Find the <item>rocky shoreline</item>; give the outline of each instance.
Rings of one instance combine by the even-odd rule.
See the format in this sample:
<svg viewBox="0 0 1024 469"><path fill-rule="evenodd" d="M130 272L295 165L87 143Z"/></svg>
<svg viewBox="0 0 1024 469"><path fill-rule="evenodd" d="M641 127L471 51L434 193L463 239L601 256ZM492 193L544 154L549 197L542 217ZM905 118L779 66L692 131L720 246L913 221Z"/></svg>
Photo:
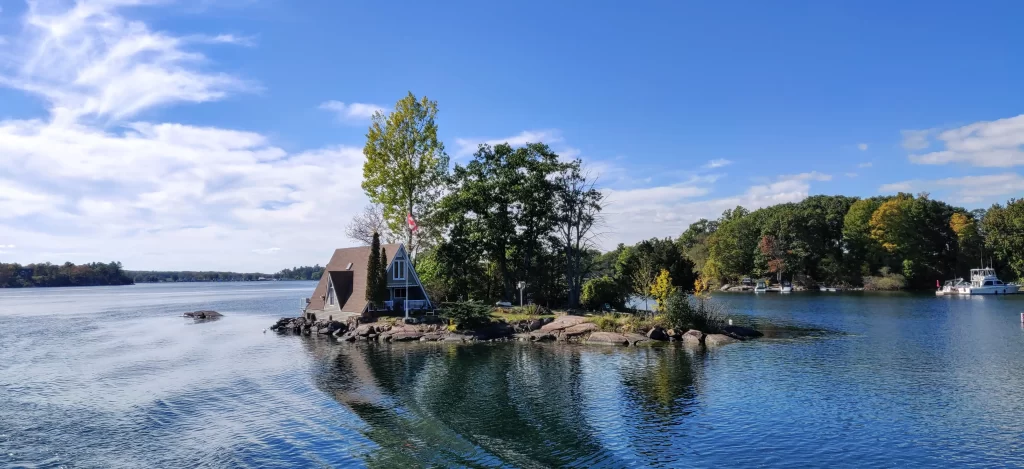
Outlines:
<svg viewBox="0 0 1024 469"><path fill-rule="evenodd" d="M684 345L714 347L763 337L762 333L750 328L730 325L710 334L694 329L684 331L654 327L644 333L629 333L602 331L585 316L563 315L555 318L524 320L513 323L497 322L478 329L463 331L451 331L442 324L436 322L429 324L404 324L391 318L381 321L361 323L357 320L345 322L331 320L312 321L303 317L281 319L269 328L281 334L331 337L342 342L467 342L500 341L557 342L603 345L636 346L663 343L678 342Z"/></svg>

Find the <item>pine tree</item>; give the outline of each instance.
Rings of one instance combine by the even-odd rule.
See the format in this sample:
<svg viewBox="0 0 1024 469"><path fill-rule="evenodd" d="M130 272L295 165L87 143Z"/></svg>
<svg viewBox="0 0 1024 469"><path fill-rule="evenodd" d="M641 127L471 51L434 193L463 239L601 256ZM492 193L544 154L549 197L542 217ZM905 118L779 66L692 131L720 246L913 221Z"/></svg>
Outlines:
<svg viewBox="0 0 1024 469"><path fill-rule="evenodd" d="M382 246L380 249L379 263L380 262L377 272L379 276L377 282L377 294L380 301L386 301L388 297L388 280L387 276L388 260L386 249Z"/></svg>
<svg viewBox="0 0 1024 469"><path fill-rule="evenodd" d="M380 241L378 233L374 231L367 263L366 282L365 299L369 302L375 304L381 301L378 294L379 290L379 282L381 278L379 271L381 263L380 260Z"/></svg>

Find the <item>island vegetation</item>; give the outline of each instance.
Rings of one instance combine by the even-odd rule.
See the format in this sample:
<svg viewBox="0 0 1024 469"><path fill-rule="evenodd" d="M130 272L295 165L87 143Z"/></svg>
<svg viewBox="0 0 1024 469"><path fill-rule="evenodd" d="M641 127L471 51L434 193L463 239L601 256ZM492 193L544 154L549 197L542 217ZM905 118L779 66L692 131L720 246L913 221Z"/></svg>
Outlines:
<svg viewBox="0 0 1024 469"><path fill-rule="evenodd" d="M623 309L629 296L662 296L673 291L705 291L749 277L814 285L848 286L882 290L931 288L939 280L966 275L969 268L991 264L1007 280L1024 278L1024 199L973 212L932 198L926 193L865 198L821 195L751 211L741 206L726 211L716 220L696 220L676 238L654 238L600 253L595 237L606 228L602 223L603 194L581 160L564 160L543 143L480 145L470 161L450 165L442 143L436 139L438 103L409 94L389 113L377 112L368 135L363 187L372 204L352 220L347 231L353 239L369 244L374 232L387 241L405 239L421 279L435 301L519 302L518 282L525 281L524 300L554 308ZM405 229L409 217L416 221L416 230Z"/></svg>
<svg viewBox="0 0 1024 469"><path fill-rule="evenodd" d="M247 273L212 271L128 271L127 273L138 283L185 282L228 282L274 280L319 280L324 271L324 267L317 265L287 268L273 274L257 273Z"/></svg>

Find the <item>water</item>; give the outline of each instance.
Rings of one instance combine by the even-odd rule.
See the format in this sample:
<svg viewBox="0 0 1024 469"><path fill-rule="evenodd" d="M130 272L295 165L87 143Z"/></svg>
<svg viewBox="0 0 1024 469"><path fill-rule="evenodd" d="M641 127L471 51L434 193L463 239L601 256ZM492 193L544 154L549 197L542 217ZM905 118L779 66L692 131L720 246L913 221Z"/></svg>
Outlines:
<svg viewBox="0 0 1024 469"><path fill-rule="evenodd" d="M0 467L410 467L427 466L514 467L738 466L811 467L877 467L1024 466L1024 331L1019 324L1024 298L936 298L931 296L810 294L717 296L731 311L751 316L755 322L818 328L829 331L805 337L747 342L699 354L675 347L621 348L505 343L464 346L446 344L346 345L263 332L278 316L296 314L299 299L314 288L310 282L150 285L69 289L0 290ZM197 325L176 316L194 309L216 309L227 315L223 320Z"/></svg>

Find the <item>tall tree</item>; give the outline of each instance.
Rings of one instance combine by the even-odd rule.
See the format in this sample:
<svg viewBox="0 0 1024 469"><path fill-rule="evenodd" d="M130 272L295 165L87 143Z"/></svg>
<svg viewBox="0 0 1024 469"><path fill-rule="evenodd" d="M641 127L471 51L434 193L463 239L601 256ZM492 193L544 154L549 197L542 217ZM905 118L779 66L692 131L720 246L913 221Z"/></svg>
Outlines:
<svg viewBox="0 0 1024 469"><path fill-rule="evenodd" d="M379 296L379 282L381 277L379 271L381 265L380 258L380 239L378 233L374 232L371 237L370 250L367 262L365 300L377 306L381 300Z"/></svg>
<svg viewBox="0 0 1024 469"><path fill-rule="evenodd" d="M379 266L376 270L378 277L376 284L377 297L379 302L387 301L389 296L388 287L388 277L387 273L388 263L388 256L385 248L381 245L380 249L379 262ZM408 298L408 291L406 295Z"/></svg>
<svg viewBox="0 0 1024 469"><path fill-rule="evenodd" d="M1024 279L1024 199L1010 199L1004 207L998 204L993 205L987 212L983 220L984 231L987 237L986 243L991 251L1001 263L1009 268L1018 279Z"/></svg>
<svg viewBox="0 0 1024 469"><path fill-rule="evenodd" d="M347 237L367 245L372 244L372 238L376 235L386 243L392 243L398 241L398 237L392 233L384 216L383 207L378 204L370 204L365 207L363 212L355 215L350 223L346 226L345 231Z"/></svg>
<svg viewBox="0 0 1024 469"><path fill-rule="evenodd" d="M603 194L595 188L595 181L587 176L581 168L580 160L564 165L555 178L555 198L556 239L565 255L565 276L568 289L568 308L579 308L580 298L584 278L590 267L583 264L587 250L596 247L593 230L599 222L599 214L602 208Z"/></svg>
<svg viewBox="0 0 1024 469"><path fill-rule="evenodd" d="M406 250L415 253L419 243L415 242L422 238L437 235L433 223L437 203L443 192L449 161L442 142L438 140L435 119L438 110L436 101L431 101L424 97L419 99L411 93L397 102L392 112L385 114L380 111L374 113L364 149L366 160L363 167L363 180L362 187L372 202L381 205L388 226L393 233L405 233ZM406 215L412 215L421 227L415 234L406 228Z"/></svg>

